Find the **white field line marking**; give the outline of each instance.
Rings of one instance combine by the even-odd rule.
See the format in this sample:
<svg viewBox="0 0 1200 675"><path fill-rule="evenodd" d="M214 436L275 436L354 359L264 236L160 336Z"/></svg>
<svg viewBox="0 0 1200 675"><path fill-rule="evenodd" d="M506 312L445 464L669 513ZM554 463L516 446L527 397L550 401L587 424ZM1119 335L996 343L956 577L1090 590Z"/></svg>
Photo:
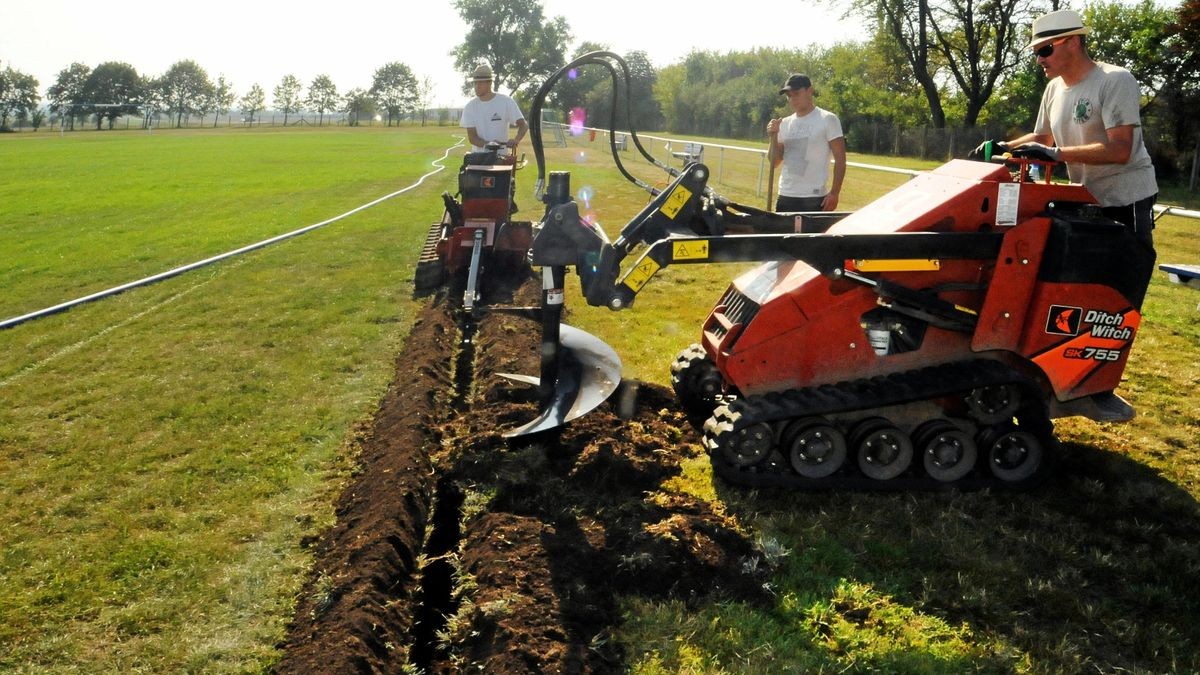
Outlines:
<svg viewBox="0 0 1200 675"><path fill-rule="evenodd" d="M27 365L5 379L0 380L0 387L5 387L33 373L58 359L76 352L108 334L126 326L174 302L211 282L216 276L215 272L211 277L171 296L163 301L130 316L70 345L66 346L38 361Z"/></svg>

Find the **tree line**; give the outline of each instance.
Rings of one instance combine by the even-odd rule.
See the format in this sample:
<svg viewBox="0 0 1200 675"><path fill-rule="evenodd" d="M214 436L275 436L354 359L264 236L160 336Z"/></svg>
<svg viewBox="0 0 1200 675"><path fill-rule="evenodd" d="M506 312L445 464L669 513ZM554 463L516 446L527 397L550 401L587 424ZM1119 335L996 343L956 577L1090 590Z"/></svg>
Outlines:
<svg viewBox="0 0 1200 675"><path fill-rule="evenodd" d="M222 74L214 80L195 60L181 60L169 67L165 73L156 77L141 76L133 66L120 62L104 62L93 68L77 62L60 71L45 93L50 113L59 115L64 126L73 130L78 121L92 119L97 129L111 128L115 120L124 116L141 116L143 127L152 123L152 117L164 113L176 128L192 117L212 115L214 127L219 117L236 108L250 125L267 109L267 93L256 82L238 99L232 84ZM355 88L340 94L334 81L327 75L317 75L306 87L295 75L285 75L273 89L272 109L283 113L286 126L289 116L304 110L318 113L318 124L323 124L326 113L345 113L351 124L384 112L390 125L428 105L434 86L429 78L419 81L407 64L393 62L376 69L370 89ZM46 121L36 78L8 67L0 72L0 128L7 128L11 120L37 128Z"/></svg>
<svg viewBox="0 0 1200 675"><path fill-rule="evenodd" d="M867 29L863 41L790 49L767 47L744 52L693 51L677 63L655 68L643 51L624 55L631 71L631 120L623 107L615 112L618 127L761 140L768 118L788 113L784 101L775 93L789 72L806 71L816 84L819 105L839 114L851 149L876 144L881 129L962 129L965 137L1014 133L1031 129L1046 77L1028 52L1029 26L1035 16L1060 7L1062 0L991 0L979 4L956 0L841 0L848 14L857 16ZM1147 0L1133 4L1104 0L1081 10L1092 31L1087 43L1092 57L1129 68L1143 87L1143 124L1161 174L1193 157L1200 134L1200 52L1200 0L1186 0L1172 10ZM67 116L67 124L94 116L96 126L139 111L122 105L139 102L141 109L169 113L176 126L192 115L222 115L236 106L248 122L266 110L266 92L256 83L238 99L223 76L213 81L195 61L180 61L159 77L143 78L127 63L103 63L93 69L78 62L61 71L48 92L50 110ZM455 6L469 30L452 52L456 67L465 74L484 59L493 66L497 90L511 90L526 109L536 88L566 61L573 34L564 17L546 17L539 0L455 0ZM318 76L306 87L291 74L273 89L273 108L286 116L302 110L345 113L354 121L385 111L389 123L428 111L433 82L417 80L409 66L395 61L375 70L372 87L340 93L328 76ZM593 126L607 126L611 112L611 82L606 72L585 70L559 82L545 108ZM40 108L36 79L8 67L0 72L0 127L14 120L32 123ZM583 41L571 56L606 48L602 43Z"/></svg>
<svg viewBox="0 0 1200 675"><path fill-rule="evenodd" d="M715 127L722 135L761 139L766 120L787 110L782 101L773 95L789 71L806 71L813 79L818 95L817 104L839 114L851 149L867 146L867 136L881 128L963 129L965 138L1011 137L1032 129L1046 77L1027 49L1031 19L1046 10L1018 2L961 3L941 0L881 0L859 7L874 18L876 30L868 41L797 50L762 50L739 54L692 53L681 63L660 70L656 91L668 128L679 133L702 133ZM1200 63L1196 53L1200 31L1200 0L1190 0L1177 9L1164 9L1150 0L1137 3L1097 2L1081 10L1086 24L1093 29L1086 42L1094 59L1127 67L1142 86L1142 124L1161 174L1168 175L1195 153L1200 127L1194 111L1200 110ZM926 25L924 41L919 37L922 20ZM999 25L1020 26L1019 30L999 29Z"/></svg>

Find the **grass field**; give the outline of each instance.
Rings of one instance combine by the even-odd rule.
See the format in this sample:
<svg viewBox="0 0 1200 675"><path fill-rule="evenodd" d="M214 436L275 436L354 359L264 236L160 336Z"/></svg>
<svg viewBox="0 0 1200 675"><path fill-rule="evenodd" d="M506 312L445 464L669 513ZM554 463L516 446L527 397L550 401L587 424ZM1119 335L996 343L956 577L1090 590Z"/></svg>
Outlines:
<svg viewBox="0 0 1200 675"><path fill-rule="evenodd" d="M412 315L411 273L425 229L441 214L440 193L454 186L453 169L413 191L297 239L0 333L0 672L261 671L273 662L309 559L301 543L331 523L330 499L353 468L354 440L383 392ZM699 458L677 487L709 497L779 552L773 607L630 603L622 634L639 672L777 672L817 670L1082 672L1148 662L1200 669L1194 592L1187 589L1200 571L1200 542L1192 537L1200 492L1200 417L1193 402L1200 391L1200 294L1155 276L1145 307L1146 318L1122 390L1141 412L1131 425L1058 424L1069 455L1086 467L1058 489L1031 497L993 494L900 496L747 494L716 484ZM452 128L34 134L0 135L0 320L29 312L327 219L412 183L455 141ZM626 313L587 308L574 294L570 322L605 338L622 355L630 377L665 384L670 358L695 338L697 327L738 266L666 269ZM647 199L614 172L597 139L550 150L551 169L567 169L610 237ZM716 189L745 203L762 204L757 155L705 156L722 178ZM1199 222L1167 216L1156 234L1160 261L1200 261ZM906 179L897 174L851 170L841 206L854 209ZM522 216L536 218L530 167L519 175ZM652 184L664 174L632 162L632 172Z"/></svg>
<svg viewBox="0 0 1200 675"><path fill-rule="evenodd" d="M442 214L438 195L454 181L450 170L414 191L322 229L240 258L0 333L0 512L5 523L0 533L0 671L158 672L176 670L255 671L272 662L307 562L299 541L331 523L330 498L351 466L355 425L369 418L391 374L391 359L409 323L412 267L425 229ZM0 139L0 282L6 290L0 312L7 318L200 259L326 219L415 182L455 140L447 130L411 134L381 129L306 133L226 132L22 135Z"/></svg>

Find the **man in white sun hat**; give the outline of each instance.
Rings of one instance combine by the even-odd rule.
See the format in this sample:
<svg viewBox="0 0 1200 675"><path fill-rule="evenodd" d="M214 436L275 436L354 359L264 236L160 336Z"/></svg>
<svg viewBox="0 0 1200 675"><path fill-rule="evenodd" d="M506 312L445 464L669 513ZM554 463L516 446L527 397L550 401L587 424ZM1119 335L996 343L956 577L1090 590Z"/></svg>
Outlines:
<svg viewBox="0 0 1200 675"><path fill-rule="evenodd" d="M991 142L990 153L1010 152L1014 155L1066 162L1070 179L1086 186L1101 205L1104 215L1126 225L1152 248L1153 208L1158 192L1155 171L1143 141L1140 117L1140 95L1138 83L1127 69L1093 60L1087 53L1085 39L1090 32L1077 11L1060 10L1043 15L1034 21L1029 48L1049 79L1040 104L1034 131L1004 143ZM972 156L983 156L987 142L972 152Z"/></svg>
<svg viewBox="0 0 1200 675"><path fill-rule="evenodd" d="M515 149L526 134L528 129L527 122L515 101L509 96L493 91L494 72L488 63L482 63L471 73L476 96L464 106L459 125L467 130L468 138L475 151L483 151L488 142L497 142L505 144L511 151ZM509 128L513 125L517 126L517 133L513 139L508 138Z"/></svg>

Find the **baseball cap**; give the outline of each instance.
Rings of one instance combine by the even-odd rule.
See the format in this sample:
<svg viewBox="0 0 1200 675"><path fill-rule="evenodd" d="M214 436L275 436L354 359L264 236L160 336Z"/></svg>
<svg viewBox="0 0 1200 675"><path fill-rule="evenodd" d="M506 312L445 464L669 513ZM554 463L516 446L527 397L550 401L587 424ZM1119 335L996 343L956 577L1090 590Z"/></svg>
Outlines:
<svg viewBox="0 0 1200 675"><path fill-rule="evenodd" d="M790 75L783 87L779 91L780 94L784 94L790 90L797 90L812 87L811 79L805 74L795 73Z"/></svg>

